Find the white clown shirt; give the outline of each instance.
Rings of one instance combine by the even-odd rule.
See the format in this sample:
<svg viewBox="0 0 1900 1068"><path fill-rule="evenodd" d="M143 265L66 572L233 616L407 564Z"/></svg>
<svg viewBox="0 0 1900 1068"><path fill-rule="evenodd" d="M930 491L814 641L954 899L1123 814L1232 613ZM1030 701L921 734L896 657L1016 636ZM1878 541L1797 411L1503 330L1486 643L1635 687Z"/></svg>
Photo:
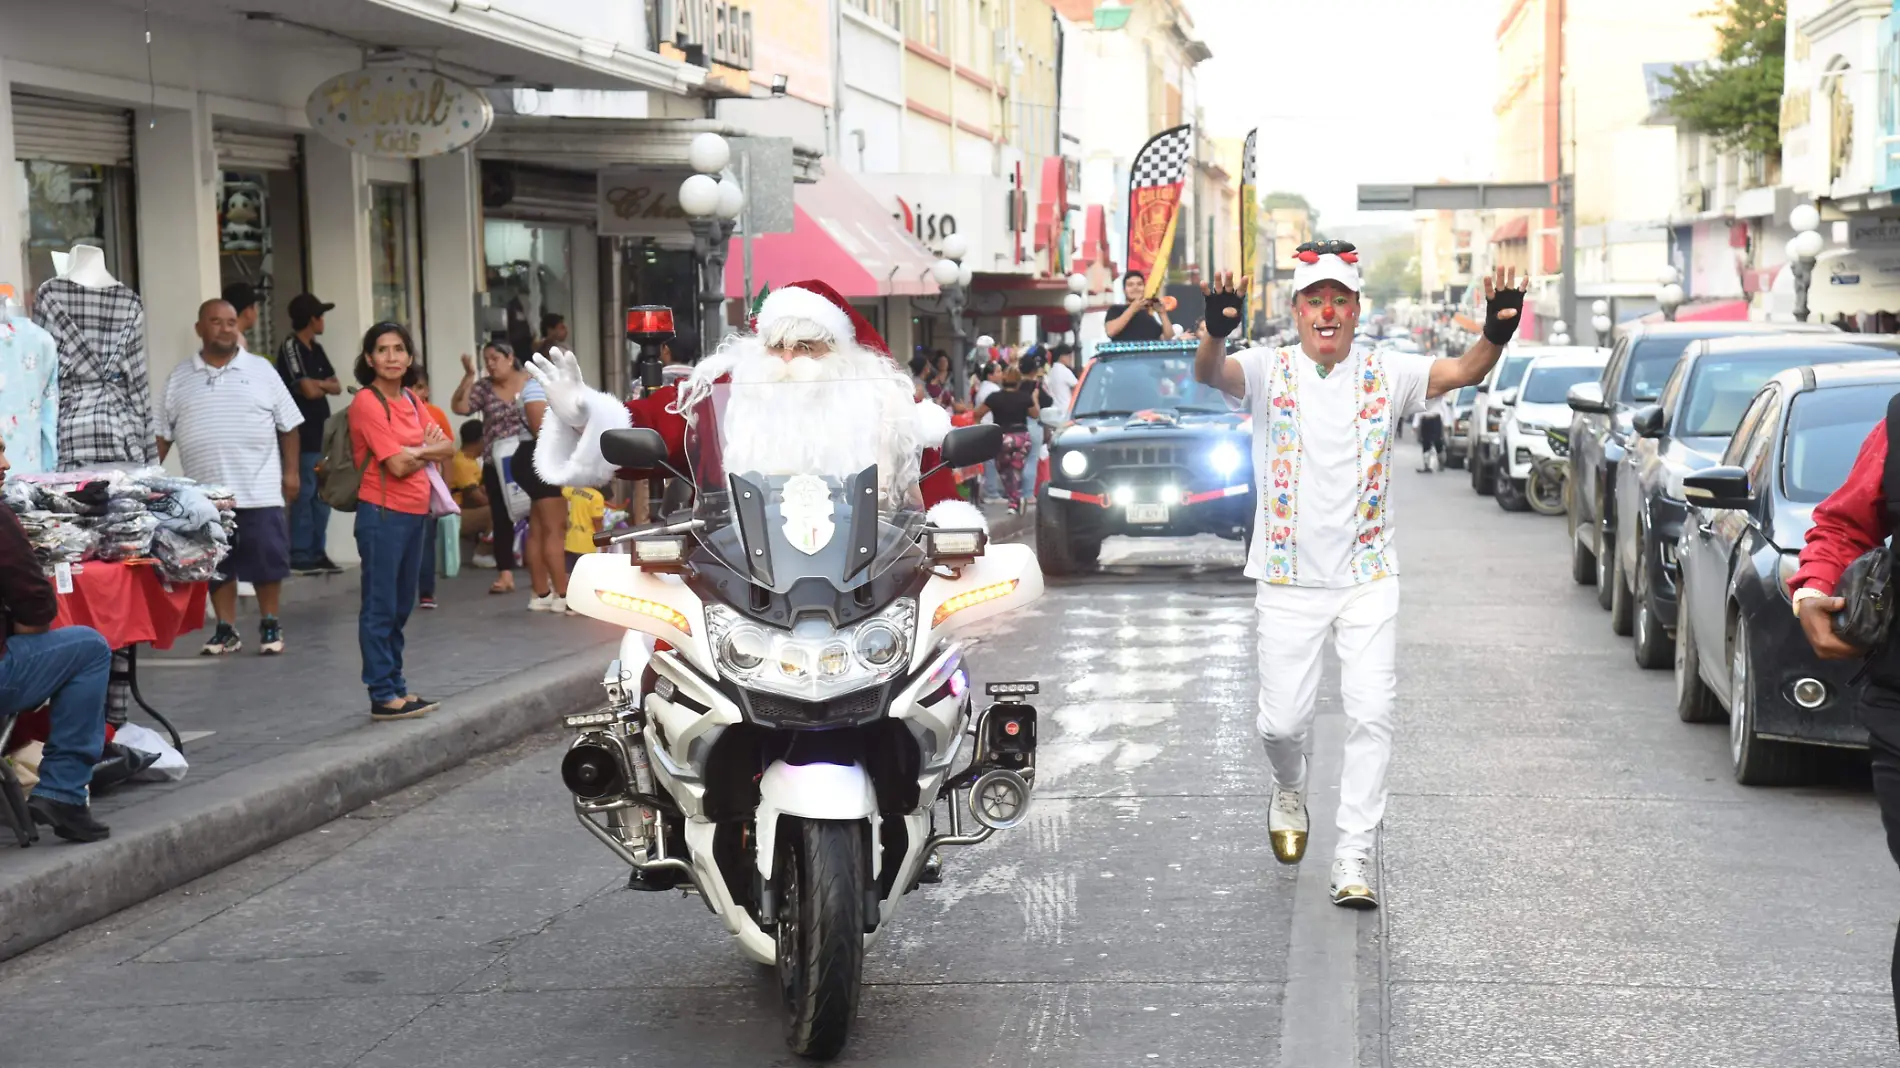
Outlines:
<svg viewBox="0 0 1900 1068"><path fill-rule="evenodd" d="M1317 364L1296 345L1278 348L1255 347L1233 356L1245 372L1246 400L1253 417L1253 460L1259 503L1245 574L1268 584L1344 589L1399 574L1389 498L1394 433L1399 421L1424 404L1433 357L1357 348L1322 377Z"/></svg>

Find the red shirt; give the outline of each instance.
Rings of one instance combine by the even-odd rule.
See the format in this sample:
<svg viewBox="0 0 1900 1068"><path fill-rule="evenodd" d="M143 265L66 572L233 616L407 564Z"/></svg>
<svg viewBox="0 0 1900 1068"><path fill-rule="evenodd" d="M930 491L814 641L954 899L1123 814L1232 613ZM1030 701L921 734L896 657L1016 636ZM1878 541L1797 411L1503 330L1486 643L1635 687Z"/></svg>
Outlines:
<svg viewBox="0 0 1900 1068"><path fill-rule="evenodd" d="M420 447L423 443L423 419L428 417L417 408L412 395L405 391L403 397L386 403L376 395L376 387L370 386L359 390L351 403L349 418L353 458L360 467L369 456L375 460L363 473L358 495L362 501L399 512L424 515L429 514L431 492L425 469L420 468L404 478L389 474L384 462L409 447Z"/></svg>
<svg viewBox="0 0 1900 1068"><path fill-rule="evenodd" d="M1845 568L1861 556L1885 542L1890 533L1883 484L1887 454L1887 433L1884 419L1866 437L1844 484L1814 509L1813 524L1806 536L1807 543L1800 555L1800 567L1789 583L1790 592L1809 586L1831 596Z"/></svg>

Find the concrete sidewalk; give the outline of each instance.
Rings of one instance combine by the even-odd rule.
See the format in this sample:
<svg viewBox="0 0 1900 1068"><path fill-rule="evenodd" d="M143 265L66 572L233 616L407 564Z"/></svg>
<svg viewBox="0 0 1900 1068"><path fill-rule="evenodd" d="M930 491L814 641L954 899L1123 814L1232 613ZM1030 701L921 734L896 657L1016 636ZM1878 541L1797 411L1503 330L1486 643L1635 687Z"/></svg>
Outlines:
<svg viewBox="0 0 1900 1068"><path fill-rule="evenodd" d="M259 656L254 602L240 604L244 651L218 659L196 655L210 628L188 635L170 652L144 651L138 664L142 694L183 733L190 771L180 783L135 783L95 798L94 809L114 832L107 842L74 846L44 833L39 844L25 851L0 843L0 960L140 902L555 723L556 716L599 700L599 680L619 643L620 630L597 621L527 612L527 572L517 571L518 593L488 596L494 571L468 570L438 583L439 610L413 613L406 629L405 673L413 691L442 701L442 708L419 721L370 722L356 636L359 584L355 573L287 582L282 613L287 650L282 656ZM1029 530L1034 513L1013 517L995 505L986 509L997 541ZM157 728L135 709L133 721Z"/></svg>

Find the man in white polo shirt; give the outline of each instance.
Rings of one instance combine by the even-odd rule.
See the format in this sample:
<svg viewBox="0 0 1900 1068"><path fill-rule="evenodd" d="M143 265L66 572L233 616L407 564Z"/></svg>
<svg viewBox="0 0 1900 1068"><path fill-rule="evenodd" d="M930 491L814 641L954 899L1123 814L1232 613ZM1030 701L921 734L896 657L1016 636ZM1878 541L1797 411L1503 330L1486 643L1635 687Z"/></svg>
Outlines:
<svg viewBox="0 0 1900 1068"><path fill-rule="evenodd" d="M1276 858L1290 864L1302 860L1307 841L1307 755L1325 644L1330 638L1341 661L1343 708L1351 722L1344 747L1331 892L1335 904L1355 908L1377 907L1369 860L1385 806L1396 688L1396 627L1399 605L1399 574L1389 497L1397 426L1428 399L1482 380L1516 329L1525 291L1502 269L1484 285L1488 306L1484 335L1460 358L1444 359L1354 347L1361 285L1354 246L1336 241L1301 245L1293 278L1293 308L1300 344L1278 348L1255 347L1227 356L1224 338L1238 326L1247 282L1226 276L1209 292L1196 360L1196 378L1245 403L1253 411L1254 469L1262 512L1255 525L1246 574L1258 582L1258 725L1272 766L1274 786L1267 822Z"/></svg>
<svg viewBox="0 0 1900 1068"><path fill-rule="evenodd" d="M160 459L176 444L185 476L203 483L227 486L234 492L237 506L237 537L210 590L218 627L202 650L203 656L235 653L243 647L236 628L237 580L254 584L261 612L260 653L283 653L284 639L278 616L281 582L289 573L289 536L284 505L297 497L299 442L297 429L304 419L275 369L264 359L241 350L237 315L229 302L216 298L201 305L196 329L202 348L192 360L176 368L169 378L156 417Z"/></svg>

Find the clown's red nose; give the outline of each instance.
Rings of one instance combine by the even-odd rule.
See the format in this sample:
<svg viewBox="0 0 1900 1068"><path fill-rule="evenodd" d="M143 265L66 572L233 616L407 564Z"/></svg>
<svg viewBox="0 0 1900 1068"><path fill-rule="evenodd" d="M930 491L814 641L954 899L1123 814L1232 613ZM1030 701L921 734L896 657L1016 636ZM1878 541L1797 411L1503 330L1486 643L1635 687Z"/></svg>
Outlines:
<svg viewBox="0 0 1900 1068"><path fill-rule="evenodd" d="M1322 308L1322 318L1327 321L1331 321L1337 316L1334 308L1330 306L1326 306Z"/></svg>

